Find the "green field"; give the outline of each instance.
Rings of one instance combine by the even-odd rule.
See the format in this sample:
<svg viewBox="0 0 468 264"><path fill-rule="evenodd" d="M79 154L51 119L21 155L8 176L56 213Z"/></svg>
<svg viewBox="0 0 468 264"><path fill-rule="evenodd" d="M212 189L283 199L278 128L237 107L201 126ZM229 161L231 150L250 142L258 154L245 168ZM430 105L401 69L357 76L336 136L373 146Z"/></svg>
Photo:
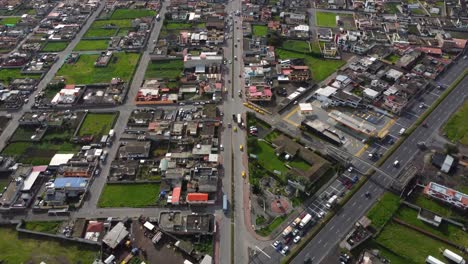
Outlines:
<svg viewBox="0 0 468 264"><path fill-rule="evenodd" d="M428 198L421 194L414 198L413 197L411 202L421 207L431 211L442 216L450 218L453 218L454 220L461 221L468 223L468 221L464 215L462 214L464 213L459 213L451 209L448 205L436 200Z"/></svg>
<svg viewBox="0 0 468 264"><path fill-rule="evenodd" d="M188 23L174 22L168 22L165 26L166 29L171 30L177 30L190 29L192 28L192 24Z"/></svg>
<svg viewBox="0 0 468 264"><path fill-rule="evenodd" d="M183 61L179 59L175 60L170 60L158 61L150 62L148 65L147 70L145 74L145 78L154 78L171 79L175 79L178 77L180 77L183 70Z"/></svg>
<svg viewBox="0 0 468 264"><path fill-rule="evenodd" d="M0 252L0 259L5 263L39 263L43 261L49 264L78 263L92 263L95 258L99 255L99 248L92 249L80 243L72 243L61 240L43 239L29 238L22 234L19 234L12 228L1 227L0 230L0 248L2 249Z"/></svg>
<svg viewBox="0 0 468 264"><path fill-rule="evenodd" d="M266 236L270 235L273 231L277 229L287 218L287 215L283 215L283 216L276 217L270 224L261 229L256 231L259 235Z"/></svg>
<svg viewBox="0 0 468 264"><path fill-rule="evenodd" d="M311 49L309 45L309 42L305 41L291 40L287 40L283 42L281 48L298 52L307 53L311 52Z"/></svg>
<svg viewBox="0 0 468 264"><path fill-rule="evenodd" d="M336 13L329 12L325 12L317 11L316 14L316 22L317 26L322 27L335 27L337 26L336 21Z"/></svg>
<svg viewBox="0 0 468 264"><path fill-rule="evenodd" d="M395 54L392 54L390 55L386 57L385 56L385 60L386 60L392 63L396 63L400 58L400 56Z"/></svg>
<svg viewBox="0 0 468 264"><path fill-rule="evenodd" d="M156 12L152 10L142 9L116 9L113 13L111 17L111 19L131 19L145 17L152 16L156 15Z"/></svg>
<svg viewBox="0 0 468 264"><path fill-rule="evenodd" d="M21 19L21 17L6 17L1 19L0 20L0 24L3 25L16 25Z"/></svg>
<svg viewBox="0 0 468 264"><path fill-rule="evenodd" d="M399 256L407 260L407 263L425 263L426 256L431 255L441 260L445 259L441 253L444 249L449 249L459 254L459 251L448 245L437 240L435 240L416 231L395 223L389 223L377 237L376 241Z"/></svg>
<svg viewBox="0 0 468 264"><path fill-rule="evenodd" d="M400 204L400 198L396 195L387 191L379 200L370 210L367 214L367 217L372 221L372 225L377 228L381 228L392 216L397 209L399 208Z"/></svg>
<svg viewBox="0 0 468 264"><path fill-rule="evenodd" d="M252 33L254 36L258 36L263 37L267 35L268 31L268 27L264 25L253 25L252 28Z"/></svg>
<svg viewBox="0 0 468 264"><path fill-rule="evenodd" d="M288 168L284 166L284 164L276 155L273 147L272 147L267 143L263 141L258 141L258 147L255 149L249 149L249 151L253 154L257 155L259 164L261 165L266 169L272 172L275 170L279 171L284 175L288 170Z"/></svg>
<svg viewBox="0 0 468 264"><path fill-rule="evenodd" d="M23 228L26 229L39 232L55 234L58 232L60 227L62 223L61 221L36 221L32 222L25 222Z"/></svg>
<svg viewBox="0 0 468 264"><path fill-rule="evenodd" d="M73 153L79 150L80 146L68 142L64 142L56 143L49 141L42 141L37 143L31 144L31 142L16 142L8 144L3 150L1 154L14 157L19 158L17 161L25 164L38 165L47 165L50 161L53 156L57 153Z"/></svg>
<svg viewBox="0 0 468 264"><path fill-rule="evenodd" d="M385 3L384 7L385 13L394 14L398 13L400 12L398 8L398 5L400 5L400 3L395 3L387 2L389 3Z"/></svg>
<svg viewBox="0 0 468 264"><path fill-rule="evenodd" d="M47 42L43 47L41 51L44 52L57 52L62 51L68 46L69 42L60 41L58 42Z"/></svg>
<svg viewBox="0 0 468 264"><path fill-rule="evenodd" d="M311 165L306 162L305 161L301 159L296 157L296 158L287 164L293 167L303 171L306 171L310 169Z"/></svg>
<svg viewBox="0 0 468 264"><path fill-rule="evenodd" d="M159 184L107 184L104 188L99 201L98 204L99 207L139 207L154 206L159 196Z"/></svg>
<svg viewBox="0 0 468 264"><path fill-rule="evenodd" d="M117 115L113 113L88 113L85 118L82 124L78 133L79 136L89 135L100 136L108 134L109 130L112 129L114 122L117 117Z"/></svg>
<svg viewBox="0 0 468 264"><path fill-rule="evenodd" d="M39 79L41 76L41 74L23 74L21 73L21 69L17 68L10 68L6 69L0 69L0 81L6 84L8 84L13 80L18 78L22 79L26 78Z"/></svg>
<svg viewBox="0 0 468 264"><path fill-rule="evenodd" d="M322 81L332 74L338 69L346 63L342 60L327 60L314 57L313 56L301 53L288 51L279 48L276 49L276 53L280 59L304 58L306 65L308 65L312 73L312 79L316 81Z"/></svg>
<svg viewBox="0 0 468 264"><path fill-rule="evenodd" d="M459 142L464 145L468 145L468 102L465 102L461 108L457 112L452 115L444 127L444 131L449 139L453 142Z"/></svg>
<svg viewBox="0 0 468 264"><path fill-rule="evenodd" d="M114 28L110 29L98 28L91 28L85 33L84 38L94 38L107 37L105 38L111 37L115 35L117 31L118 30Z"/></svg>
<svg viewBox="0 0 468 264"><path fill-rule="evenodd" d="M130 19L121 19L117 20L113 19L115 20L97 20L92 23L91 28L103 28L110 27L127 28L132 27L132 20Z"/></svg>
<svg viewBox="0 0 468 264"><path fill-rule="evenodd" d="M445 221L438 227L429 224L417 219L418 212L417 211L406 206L400 207L395 216L400 219L411 225L416 226L429 232L440 237L447 239L464 247L468 247L468 235L460 228Z"/></svg>
<svg viewBox="0 0 468 264"><path fill-rule="evenodd" d="M57 73L57 76L63 76L68 84L83 84L106 83L110 82L113 77L119 77L125 81L129 81L132 76L139 59L140 54L134 53L125 53L121 52L119 53L114 53L107 67L94 67L94 64L99 55L89 54L81 54L79 60L74 64L64 64Z"/></svg>
<svg viewBox="0 0 468 264"><path fill-rule="evenodd" d="M85 51L102 50L106 50L108 46L108 40L82 40L75 46L74 51Z"/></svg>

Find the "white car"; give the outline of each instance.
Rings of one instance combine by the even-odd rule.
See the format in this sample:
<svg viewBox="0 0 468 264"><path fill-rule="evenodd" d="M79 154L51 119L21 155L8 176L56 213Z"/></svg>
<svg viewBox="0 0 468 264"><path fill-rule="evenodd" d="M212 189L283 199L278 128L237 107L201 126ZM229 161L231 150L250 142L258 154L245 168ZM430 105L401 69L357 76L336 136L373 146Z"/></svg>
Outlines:
<svg viewBox="0 0 468 264"><path fill-rule="evenodd" d="M289 246L285 246L281 251L282 254L286 255L287 254L289 250Z"/></svg>
<svg viewBox="0 0 468 264"><path fill-rule="evenodd" d="M399 161L397 160L395 160L393 164L394 167L398 167L399 165Z"/></svg>
<svg viewBox="0 0 468 264"><path fill-rule="evenodd" d="M353 171L353 167L351 166L350 166L347 171L351 173Z"/></svg>
<svg viewBox="0 0 468 264"><path fill-rule="evenodd" d="M301 238L299 235L297 236L293 239L293 242L297 244L301 239Z"/></svg>
<svg viewBox="0 0 468 264"><path fill-rule="evenodd" d="M405 128L401 128L399 132L399 135L403 135L405 133L406 129Z"/></svg>
<svg viewBox="0 0 468 264"><path fill-rule="evenodd" d="M318 218L322 218L325 214L325 212L324 211L320 211L316 213L316 214Z"/></svg>

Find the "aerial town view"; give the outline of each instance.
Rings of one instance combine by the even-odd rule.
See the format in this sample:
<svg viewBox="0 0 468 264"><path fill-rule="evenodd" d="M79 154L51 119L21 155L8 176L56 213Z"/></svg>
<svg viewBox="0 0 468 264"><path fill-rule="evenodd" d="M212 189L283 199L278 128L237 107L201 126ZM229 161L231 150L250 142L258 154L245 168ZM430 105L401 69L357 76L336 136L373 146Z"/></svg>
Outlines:
<svg viewBox="0 0 468 264"><path fill-rule="evenodd" d="M466 264L468 255L468 0L0 0L0 264L389 264Z"/></svg>

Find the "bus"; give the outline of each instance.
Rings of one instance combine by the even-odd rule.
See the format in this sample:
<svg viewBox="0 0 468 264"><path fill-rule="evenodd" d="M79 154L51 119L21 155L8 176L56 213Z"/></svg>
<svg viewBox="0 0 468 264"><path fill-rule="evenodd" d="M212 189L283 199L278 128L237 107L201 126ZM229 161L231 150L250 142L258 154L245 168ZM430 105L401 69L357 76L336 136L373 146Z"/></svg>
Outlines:
<svg viewBox="0 0 468 264"><path fill-rule="evenodd" d="M225 193L223 196L223 210L226 214L228 210L228 197Z"/></svg>

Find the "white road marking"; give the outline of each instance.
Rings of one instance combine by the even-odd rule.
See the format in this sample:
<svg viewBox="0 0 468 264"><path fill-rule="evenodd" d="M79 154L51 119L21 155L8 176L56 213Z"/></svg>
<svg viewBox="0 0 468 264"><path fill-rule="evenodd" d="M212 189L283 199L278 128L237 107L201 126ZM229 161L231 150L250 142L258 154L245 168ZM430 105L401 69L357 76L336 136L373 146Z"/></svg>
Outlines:
<svg viewBox="0 0 468 264"><path fill-rule="evenodd" d="M356 201L354 201L351 206L354 207L356 205Z"/></svg>
<svg viewBox="0 0 468 264"><path fill-rule="evenodd" d="M257 246L255 246L257 250L258 250L270 259L272 258L267 254L265 253L267 252L265 252Z"/></svg>
<svg viewBox="0 0 468 264"><path fill-rule="evenodd" d="M336 227L334 225L330 227L330 231L331 231Z"/></svg>
<svg viewBox="0 0 468 264"><path fill-rule="evenodd" d="M322 240L321 238L318 242L319 245L322 241Z"/></svg>

